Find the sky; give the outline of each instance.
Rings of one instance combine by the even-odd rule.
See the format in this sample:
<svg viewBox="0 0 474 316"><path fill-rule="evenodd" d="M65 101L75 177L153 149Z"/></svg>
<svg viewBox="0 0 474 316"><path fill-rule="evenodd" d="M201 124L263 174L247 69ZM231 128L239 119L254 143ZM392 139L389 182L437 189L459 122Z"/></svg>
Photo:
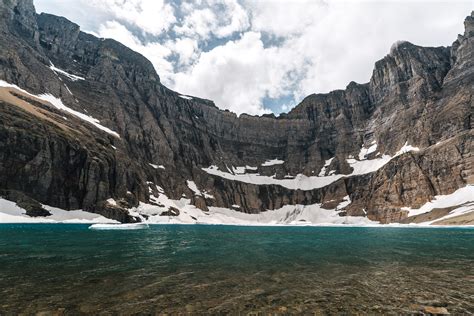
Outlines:
<svg viewBox="0 0 474 316"><path fill-rule="evenodd" d="M449 46L463 31L463 20L474 8L474 0L448 0L444 1L404 0L343 1L339 0L219 0L174 1L170 0L34 0L37 11L63 16L80 25L82 30L104 38L113 38L145 56L152 62L163 84L180 93L213 100L219 108L227 109L238 114L246 113L254 115L288 112L306 96L313 93L324 93L337 89L343 89L352 81L364 83L369 81L375 62L388 54L394 42L404 40L423 46Z"/></svg>

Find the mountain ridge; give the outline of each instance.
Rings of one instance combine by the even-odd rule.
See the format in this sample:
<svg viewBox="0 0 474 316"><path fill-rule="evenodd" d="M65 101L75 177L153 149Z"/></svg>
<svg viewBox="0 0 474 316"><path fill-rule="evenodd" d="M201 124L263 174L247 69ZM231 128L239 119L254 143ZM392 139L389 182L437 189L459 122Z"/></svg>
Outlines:
<svg viewBox="0 0 474 316"><path fill-rule="evenodd" d="M49 93L75 111L99 120L102 125L120 134L120 139L83 126L68 116L70 128L82 131L71 136L50 131L46 139L30 137L26 122L21 128L13 124L22 116L27 123L33 120L22 112L9 113L10 122L2 122L4 136L0 143L0 148L4 150L0 167L4 174L0 179L0 189L19 191L42 203L67 209L80 208L118 218L122 221L134 221L141 217L129 215L129 209L151 201L160 194L157 185L171 198L177 200L184 195L192 204L206 212L213 207L226 207L249 213L258 213L289 205L322 203L350 196L352 203L345 208L344 215L365 216L382 222L401 221L408 214L401 208L420 206L437 195L450 193L472 182L472 89L474 73L471 60L473 50L472 15L465 20L465 32L449 47L426 48L405 42L395 46L391 52L376 64L370 82L364 84L350 83L345 90L308 96L291 111L278 117L241 115L219 110L211 101L182 95L163 86L152 64L142 56L113 40L102 40L80 31L80 27L64 18L44 14L36 15L32 1L10 1L0 6L4 22L0 27L4 38L0 58L0 79L20 87L34 94ZM278 184L259 184L231 180L205 171L214 164L220 171L238 178L240 172L272 178L277 183L287 177L307 177L317 182L319 173L325 182L332 173L341 177L325 186L305 191L288 189ZM354 174L354 166L394 156L404 145L421 148L419 152L396 156L378 170L365 174ZM441 141L447 141L448 151L427 149ZM213 199L190 190L189 180ZM393 166L401 178L395 181L386 174ZM375 144L376 148L367 157L357 155ZM264 162L279 159L284 163L263 166ZM122 201L119 206L106 203L110 198ZM27 158L22 161L14 158L25 150ZM448 173L431 164L439 160ZM64 73L85 79L72 81ZM169 208L157 206L160 212L169 214ZM3 113L13 110L4 102ZM77 174L70 175L70 169L78 169ZM43 123L35 122L39 128L46 128ZM454 149L458 154L449 162ZM32 164L39 170L34 175Z"/></svg>

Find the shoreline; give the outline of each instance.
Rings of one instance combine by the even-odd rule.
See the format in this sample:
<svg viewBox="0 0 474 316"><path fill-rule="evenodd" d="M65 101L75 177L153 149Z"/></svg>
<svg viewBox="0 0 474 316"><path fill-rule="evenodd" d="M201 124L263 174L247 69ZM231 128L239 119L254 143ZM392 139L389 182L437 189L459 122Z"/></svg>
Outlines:
<svg viewBox="0 0 474 316"><path fill-rule="evenodd" d="M362 225L354 224L306 224L302 225L282 224L247 224L225 223L153 223L141 222L149 225L150 226L223 226L246 227L286 227L290 228L299 227L308 227L321 228L323 227L334 228L405 228L442 229L450 229L454 228L463 229L474 229L474 225L433 225L411 224L400 224L396 223L386 224ZM84 225L103 224L99 222L90 223L78 222L0 222L0 227L3 225L57 225ZM120 223L111 225L121 225Z"/></svg>

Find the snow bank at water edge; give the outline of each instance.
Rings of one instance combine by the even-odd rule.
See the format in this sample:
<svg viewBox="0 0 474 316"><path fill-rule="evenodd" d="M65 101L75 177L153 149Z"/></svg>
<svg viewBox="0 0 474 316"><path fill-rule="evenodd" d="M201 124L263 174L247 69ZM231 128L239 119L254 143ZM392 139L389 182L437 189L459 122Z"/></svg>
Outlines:
<svg viewBox="0 0 474 316"><path fill-rule="evenodd" d="M25 210L17 205L15 202L10 201L0 198L0 223L84 223L88 224L95 223L118 223L117 221L104 217L100 215L79 210L68 211L45 205L42 206L53 215L45 217L31 217L27 215Z"/></svg>
<svg viewBox="0 0 474 316"><path fill-rule="evenodd" d="M306 205L288 205L276 210L270 210L257 214L248 214L237 211L233 209L217 207L209 207L209 211L205 212L191 204L191 200L183 198L179 200L174 200L167 197L161 187L157 186L155 188L161 193L156 196L154 196L150 187L150 199L154 204L140 203L138 207L131 209L131 214L140 214L146 218L146 222L150 224L208 224L231 225L245 225L249 226L258 225L268 226L275 225L356 225L360 226L371 225L378 225L378 223L370 220L365 217L345 216L339 216L339 214L350 202L349 197L345 197L341 203L334 209L323 209L320 204ZM170 208L180 211L176 216L161 216L162 213L169 213ZM188 186L195 192L201 192L193 181L188 181ZM232 208L240 208L237 204ZM150 181L149 185L154 186Z"/></svg>
<svg viewBox="0 0 474 316"><path fill-rule="evenodd" d="M468 185L464 187L457 190L451 194L447 195L441 195L435 196L433 200L424 204L423 206L418 209L414 209L407 207L401 209L409 212L409 217L426 213L438 208L446 208L456 206L460 206L464 204L474 202L474 185ZM473 207L460 207L448 213L447 217L440 218L435 221L437 221L448 218L463 214L470 210L474 211Z"/></svg>

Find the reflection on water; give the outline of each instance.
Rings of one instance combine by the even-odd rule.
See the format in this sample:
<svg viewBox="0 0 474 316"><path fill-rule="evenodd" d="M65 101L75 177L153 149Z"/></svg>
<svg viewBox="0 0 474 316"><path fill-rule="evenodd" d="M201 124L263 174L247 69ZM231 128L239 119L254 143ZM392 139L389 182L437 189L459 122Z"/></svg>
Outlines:
<svg viewBox="0 0 474 316"><path fill-rule="evenodd" d="M451 313L474 313L474 229L331 228L289 227L177 226L173 225L155 226L148 230L122 231L91 231L84 225L54 225L0 225L0 314L25 312L94 313L101 311L116 313L197 313L201 312L222 313L301 313L305 312L336 313L340 312L399 313L415 313L429 306L447 309Z"/></svg>

